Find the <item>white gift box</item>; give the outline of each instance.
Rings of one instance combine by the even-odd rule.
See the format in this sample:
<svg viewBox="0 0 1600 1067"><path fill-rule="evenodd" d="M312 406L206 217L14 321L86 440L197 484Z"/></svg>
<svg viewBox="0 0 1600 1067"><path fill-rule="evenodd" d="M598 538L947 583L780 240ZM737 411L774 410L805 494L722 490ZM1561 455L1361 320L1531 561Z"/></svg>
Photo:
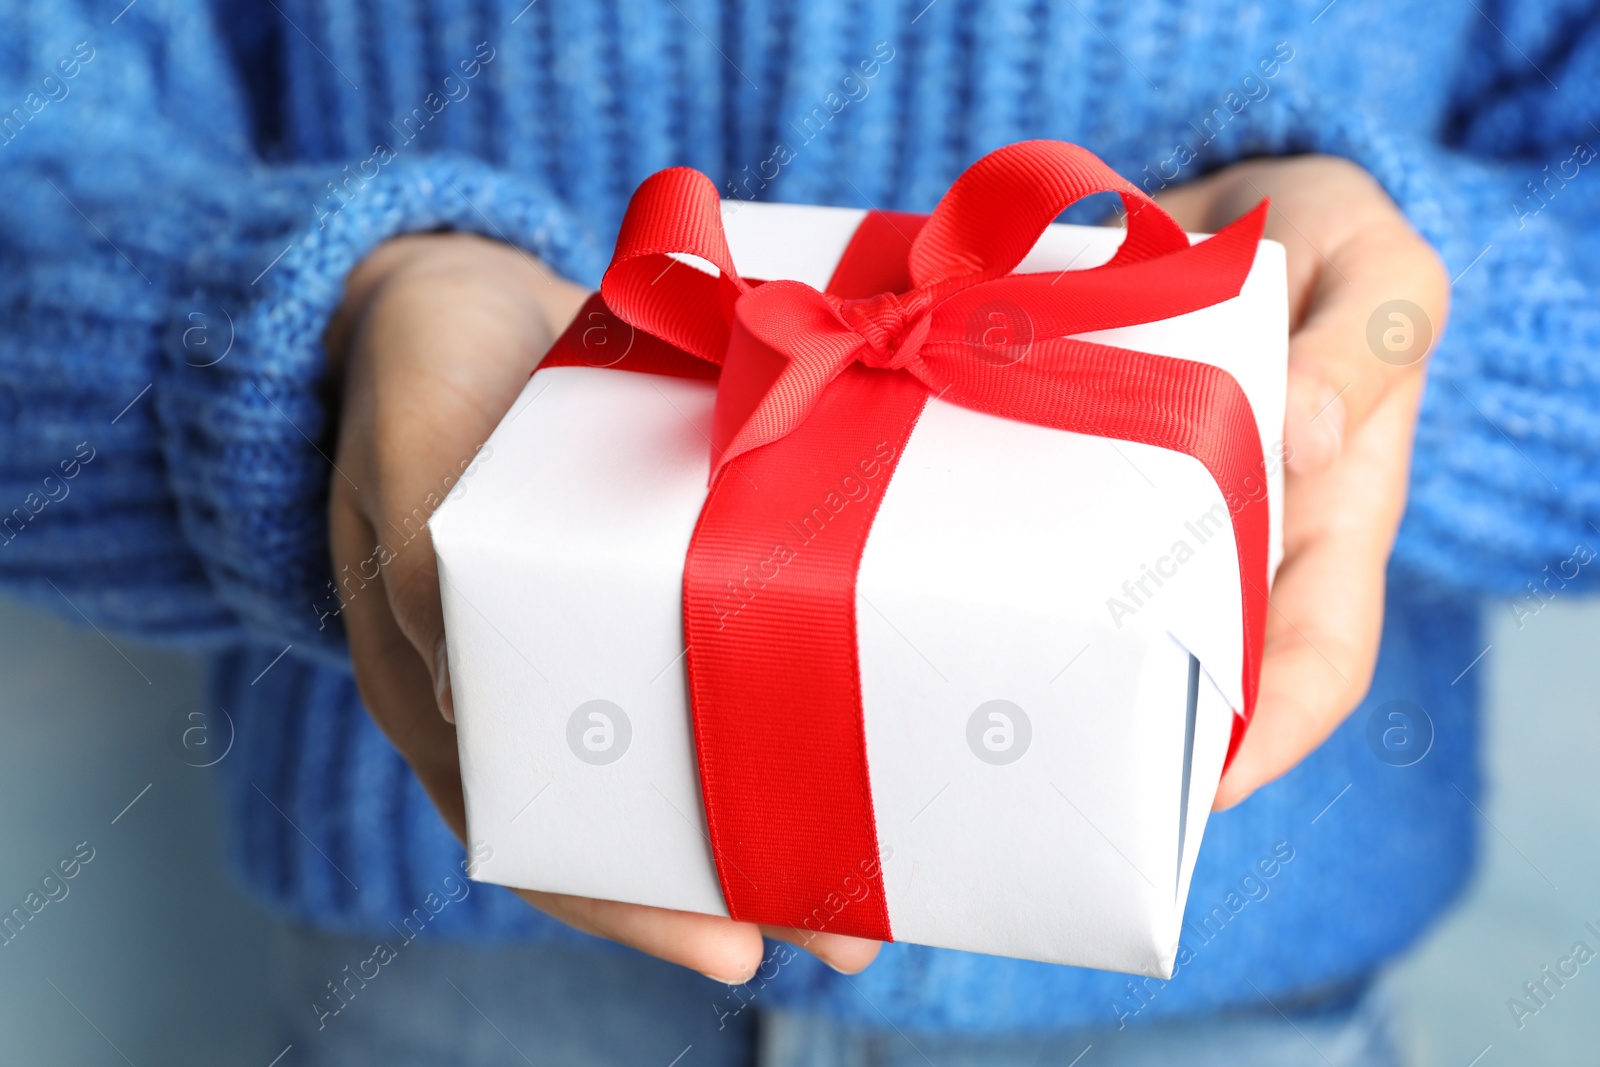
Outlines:
<svg viewBox="0 0 1600 1067"><path fill-rule="evenodd" d="M1241 696L1241 593L1232 527L1223 494L1198 460L1173 451L1013 422L932 399L910 437L870 532L857 579L857 626L867 753L889 922L900 941L1166 977L1174 966L1185 898ZM429 526L438 556L470 839L489 846L475 877L504 885L726 915L701 803L687 691L681 600L685 554L707 491L714 382L589 367L556 367L537 373ZM1240 382L1260 427L1271 518L1270 573L1280 559L1281 446L1288 334L1284 250L1265 240L1238 298L1161 322L1083 335L1123 347L1218 365ZM733 259L745 276L825 285L863 213L856 210L731 202L723 207ZM1117 229L1051 225L1018 271L1081 269L1109 260L1123 233Z"/></svg>

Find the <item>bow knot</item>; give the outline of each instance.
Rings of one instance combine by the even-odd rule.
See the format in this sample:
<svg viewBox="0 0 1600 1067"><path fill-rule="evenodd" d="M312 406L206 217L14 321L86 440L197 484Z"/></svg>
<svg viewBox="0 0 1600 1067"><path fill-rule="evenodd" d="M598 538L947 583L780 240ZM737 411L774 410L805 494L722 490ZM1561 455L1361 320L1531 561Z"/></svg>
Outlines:
<svg viewBox="0 0 1600 1067"><path fill-rule="evenodd" d="M929 332L928 312L932 303L931 294L924 288L904 294L888 292L864 299L830 298L840 316L866 343L858 357L860 362L873 369L901 370L911 365Z"/></svg>

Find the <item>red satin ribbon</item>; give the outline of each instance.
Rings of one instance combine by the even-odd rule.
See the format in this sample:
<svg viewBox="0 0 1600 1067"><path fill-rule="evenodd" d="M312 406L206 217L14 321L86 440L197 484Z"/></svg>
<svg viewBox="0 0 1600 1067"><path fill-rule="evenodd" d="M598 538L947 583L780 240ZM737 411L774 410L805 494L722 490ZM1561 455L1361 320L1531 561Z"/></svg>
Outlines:
<svg viewBox="0 0 1600 1067"><path fill-rule="evenodd" d="M724 235L716 188L699 172L677 167L647 178L631 201L603 287L541 366L586 365L697 377L720 375L714 420L712 482L685 564L684 611L690 691L703 798L724 896L734 919L890 940L864 740L855 625L855 582L861 554L885 486L929 395L1024 422L1178 450L1201 460L1228 499L1245 501L1233 514L1244 610L1243 693L1229 759L1254 708L1266 611L1268 503L1247 489L1263 464L1257 429L1248 401L1233 378L1213 366L1072 339L1069 335L1168 318L1233 298L1250 272L1267 204L1195 247L1156 204L1081 147L1039 140L997 150L967 170L929 218L874 212L865 217L824 293L790 280L755 284L737 275ZM1127 209L1128 233L1111 262L1090 270L1015 275L1010 273L1064 208L1090 193L1117 191ZM715 276L674 258L694 256L716 268Z"/></svg>

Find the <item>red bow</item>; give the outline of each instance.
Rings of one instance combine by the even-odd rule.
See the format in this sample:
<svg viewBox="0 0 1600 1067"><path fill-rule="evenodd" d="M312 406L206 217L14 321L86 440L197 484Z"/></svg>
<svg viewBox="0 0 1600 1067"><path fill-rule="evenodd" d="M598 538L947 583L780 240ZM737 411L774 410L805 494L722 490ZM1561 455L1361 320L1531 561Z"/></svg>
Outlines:
<svg viewBox="0 0 1600 1067"><path fill-rule="evenodd" d="M1054 141L1029 141L999 149L977 162L959 178L909 246L909 291L849 300L791 280L752 285L737 273L723 232L720 201L711 180L689 167L663 170L644 181L630 203L601 292L606 304L620 319L722 368L713 426L714 474L739 455L785 436L807 417L826 387L853 361L875 369L905 370L941 399L1020 421L1056 425L1061 381L1080 372L1075 357L1099 346L1067 336L1169 318L1235 297L1249 272L1266 217L1266 201L1220 233L1192 247L1182 229L1151 199L1081 147ZM1098 192L1119 192L1127 212L1127 236L1110 262L1096 269L1011 275L1050 223L1073 202ZM717 277L673 262L672 255L694 255L717 269Z"/></svg>
<svg viewBox="0 0 1600 1067"><path fill-rule="evenodd" d="M1173 449L1197 458L1238 508L1232 512L1243 603L1243 693L1229 758L1254 707L1266 610L1268 503L1248 490L1263 460L1257 424L1238 382L1214 366L1071 339L1072 334L1149 322L1200 309L1237 296L1251 268L1267 205L1194 247L1169 215L1084 149L1037 140L1004 148L980 160L958 180L930 218L872 212L863 219L824 293L793 281L749 282L733 268L714 185L700 173L679 167L649 177L632 199L602 289L540 367L588 366L718 379L711 486L685 559L683 605L688 681L706 822L730 915L749 921L891 939L864 741L855 620L855 578L878 504L929 395L1019 421ZM1103 190L1120 193L1128 214L1127 236L1110 262L1092 270L1010 275L1053 219L1075 200ZM827 516L813 506L869 461L879 489ZM642 331L613 359L607 310ZM814 537L793 520L812 514L827 519ZM709 263L716 275L677 261L685 255ZM738 477L723 469L740 456Z"/></svg>

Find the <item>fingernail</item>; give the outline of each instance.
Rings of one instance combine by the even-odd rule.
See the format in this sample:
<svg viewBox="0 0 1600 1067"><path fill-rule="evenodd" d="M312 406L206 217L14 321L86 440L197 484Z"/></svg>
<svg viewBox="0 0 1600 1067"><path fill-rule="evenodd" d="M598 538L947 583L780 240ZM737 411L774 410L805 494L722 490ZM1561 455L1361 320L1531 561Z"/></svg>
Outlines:
<svg viewBox="0 0 1600 1067"><path fill-rule="evenodd" d="M446 641L440 640L436 645L434 660L434 682L436 702L444 719L451 724L455 724L455 717L449 671Z"/></svg>
<svg viewBox="0 0 1600 1067"><path fill-rule="evenodd" d="M750 979L736 979L721 977L708 971L701 971L703 976L713 981L729 986L739 986L747 983Z"/></svg>

